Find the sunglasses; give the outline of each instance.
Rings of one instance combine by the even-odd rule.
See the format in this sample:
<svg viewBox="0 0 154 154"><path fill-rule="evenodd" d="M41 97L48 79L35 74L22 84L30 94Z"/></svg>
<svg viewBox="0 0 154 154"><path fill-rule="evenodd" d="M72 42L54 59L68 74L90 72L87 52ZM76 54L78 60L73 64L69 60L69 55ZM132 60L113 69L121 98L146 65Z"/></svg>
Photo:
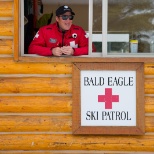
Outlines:
<svg viewBox="0 0 154 154"><path fill-rule="evenodd" d="M62 15L58 17L62 17L63 20L68 20L66 19L73 20L74 16L70 15Z"/></svg>

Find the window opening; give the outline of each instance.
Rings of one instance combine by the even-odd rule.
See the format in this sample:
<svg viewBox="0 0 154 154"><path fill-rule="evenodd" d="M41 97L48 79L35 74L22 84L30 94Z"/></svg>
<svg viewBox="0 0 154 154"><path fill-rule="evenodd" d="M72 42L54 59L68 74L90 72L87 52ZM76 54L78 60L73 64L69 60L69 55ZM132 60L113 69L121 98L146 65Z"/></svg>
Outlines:
<svg viewBox="0 0 154 154"><path fill-rule="evenodd" d="M35 56L37 55L27 54L28 46L31 40L32 40L38 29L38 28L42 26L39 22L43 14L50 14L50 18L46 24L53 23L55 19L54 13L57 7L64 4L71 6L76 13L73 23L82 27L88 33L89 37L89 56L108 57L115 57L120 56L129 57L149 57L153 56L154 52L154 29L153 31L154 20L153 16L154 14L153 10L154 4L153 0L140 0L142 1L134 0L97 0L87 0L83 1L75 0L63 0L65 1L57 0L48 1L46 0L20 0L20 9L21 15L20 24L21 28L20 35L21 45L20 43L21 51L21 56ZM92 42L96 48L96 52L92 52ZM49 6L49 2L51 3Z"/></svg>
<svg viewBox="0 0 154 154"><path fill-rule="evenodd" d="M50 1L46 0L21 0L21 13L22 11L21 20L21 27L24 27L24 32L23 34L21 29L22 44L21 46L22 50L21 55L26 56L37 56L32 54L27 54L28 52L28 47L30 43L34 37L40 27L51 23L51 24L55 22L55 12L58 7L63 5L67 5L71 7L75 13L76 14L73 20L73 24L80 26L86 31L88 31L88 18L89 0L83 0L85 1L79 0L54 0ZM44 20L41 18L46 17L43 19L47 18L47 15L50 15L50 18L46 21L48 22L43 24ZM24 25L22 19L23 18L27 18L28 22ZM23 12L24 9L24 14Z"/></svg>
<svg viewBox="0 0 154 154"><path fill-rule="evenodd" d="M120 0L116 1L112 0L108 0L108 32L107 30L108 35L113 35L112 38L113 39L108 42L108 54L111 55L120 55L127 55L129 54L138 56L143 54L144 56L149 54L154 53L153 49L154 37L154 33L153 26L154 22L153 18L154 12L153 13L154 1L152 0L140 0L142 1L134 0Z"/></svg>

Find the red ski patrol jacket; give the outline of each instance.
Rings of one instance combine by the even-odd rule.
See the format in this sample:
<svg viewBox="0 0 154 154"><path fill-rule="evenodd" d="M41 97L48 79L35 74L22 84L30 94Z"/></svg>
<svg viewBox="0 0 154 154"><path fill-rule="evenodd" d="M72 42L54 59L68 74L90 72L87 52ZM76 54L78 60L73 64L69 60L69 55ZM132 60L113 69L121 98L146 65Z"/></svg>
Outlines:
<svg viewBox="0 0 154 154"><path fill-rule="evenodd" d="M71 28L67 31L63 32L59 30L57 23L53 23L53 24L48 25L40 28L38 32L36 34L34 38L29 47L28 52L30 54L36 54L44 56L51 56L52 54L52 49L56 47L70 46L74 49L74 53L73 56L86 55L88 54L88 38L85 31L79 26L74 25L72 24Z"/></svg>

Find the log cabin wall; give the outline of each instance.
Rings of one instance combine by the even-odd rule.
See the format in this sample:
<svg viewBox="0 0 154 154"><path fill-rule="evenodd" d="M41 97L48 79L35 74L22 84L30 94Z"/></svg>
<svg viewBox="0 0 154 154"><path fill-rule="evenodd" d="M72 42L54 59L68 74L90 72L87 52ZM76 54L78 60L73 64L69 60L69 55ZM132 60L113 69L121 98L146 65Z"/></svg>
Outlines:
<svg viewBox="0 0 154 154"><path fill-rule="evenodd" d="M0 3L0 154L14 154L18 153L22 154L55 153L69 153L73 154L86 153L99 153L103 154L112 153L133 153L137 152L142 153L147 153L154 152L154 63L145 63L144 67L145 69L144 73L145 77L145 127L146 133L142 136L131 136L125 135L121 136L107 135L72 135L72 63L54 63L36 62L32 63L24 62L15 62L13 59L14 50L13 45L14 38L13 29L14 29L13 24L14 20L13 16L14 12L13 8L14 4L14 0L1 0Z"/></svg>

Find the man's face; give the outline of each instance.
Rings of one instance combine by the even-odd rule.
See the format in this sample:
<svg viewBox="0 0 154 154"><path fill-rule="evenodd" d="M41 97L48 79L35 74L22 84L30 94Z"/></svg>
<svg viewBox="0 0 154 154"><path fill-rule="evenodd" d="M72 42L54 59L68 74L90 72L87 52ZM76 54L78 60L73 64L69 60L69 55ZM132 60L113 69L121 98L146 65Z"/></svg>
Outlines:
<svg viewBox="0 0 154 154"><path fill-rule="evenodd" d="M72 22L73 20L68 19L72 16L70 12L67 12L62 15L60 15L59 17L56 16L56 20L58 22L59 26L62 30L69 30L72 24ZM62 17L64 16L65 18ZM65 21L64 19L66 19ZM68 17L69 17L69 18ZM66 18L67 18L67 19Z"/></svg>

